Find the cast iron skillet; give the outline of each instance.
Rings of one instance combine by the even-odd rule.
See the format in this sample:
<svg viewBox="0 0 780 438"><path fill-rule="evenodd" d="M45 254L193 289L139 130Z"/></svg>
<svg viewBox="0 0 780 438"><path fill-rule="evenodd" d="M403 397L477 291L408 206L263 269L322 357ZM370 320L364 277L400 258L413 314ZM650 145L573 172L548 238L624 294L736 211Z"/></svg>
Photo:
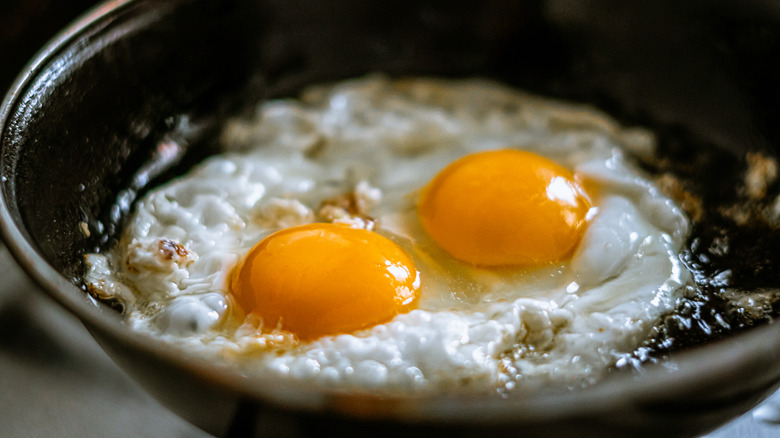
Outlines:
<svg viewBox="0 0 780 438"><path fill-rule="evenodd" d="M546 391L505 400L463 395L399 398L337 393L261 379L250 384L234 371L221 369L126 329L111 303L97 303L83 290L81 254L110 246L133 200L149 187L183 172L200 158L214 152L221 120L246 111L260 99L292 94L303 85L381 71L394 75L488 76L535 92L595 104L628 123L639 123L658 131L662 148L658 161L643 163L651 171L677 173L708 207L686 258L706 276L728 267L737 286L748 291L778 287L776 245L779 233L763 222L737 228L716 214L719 207L740 201L739 182L747 151L775 156L780 127L775 121L780 100L780 11L772 2L568 1L393 2L276 0L210 0L140 1L114 0L99 6L56 37L25 69L5 99L0 114L2 125L0 218L3 238L23 268L52 296L81 319L112 357L164 403L206 431L219 435L338 436L365 433L393 436L419 436L442 432L456 436L499 434L533 436L688 436L708 431L745 411L774 390L780 380L780 325L764 324L745 331L750 322L731 321L731 329L700 330L674 344L687 347L706 337L709 343L680 352L657 350L666 358L635 373L616 372L602 383L580 391ZM734 236L729 253L709 251L713 240ZM654 340L656 346L678 333L670 326ZM696 311L712 310L705 302Z"/></svg>

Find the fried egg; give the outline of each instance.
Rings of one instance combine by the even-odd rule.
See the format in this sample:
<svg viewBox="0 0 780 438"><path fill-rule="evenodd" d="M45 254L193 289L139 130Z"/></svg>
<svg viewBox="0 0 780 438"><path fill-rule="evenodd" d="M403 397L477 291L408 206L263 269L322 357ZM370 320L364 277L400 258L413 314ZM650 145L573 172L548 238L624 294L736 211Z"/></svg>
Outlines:
<svg viewBox="0 0 780 438"><path fill-rule="evenodd" d="M222 137L227 152L207 159L188 174L150 192L138 202L117 246L107 252L87 255L85 281L94 296L121 301L129 326L188 352L239 368L247 375L269 375L344 390L364 389L409 392L458 389L501 392L527 386L554 385L577 387L596 382L608 368L632 352L693 281L678 257L689 232L688 218L631 162L630 155L653 155L654 136L643 129L625 129L592 108L539 98L487 80L401 79L372 76L306 89L299 98L262 102L254 118L229 121Z"/></svg>

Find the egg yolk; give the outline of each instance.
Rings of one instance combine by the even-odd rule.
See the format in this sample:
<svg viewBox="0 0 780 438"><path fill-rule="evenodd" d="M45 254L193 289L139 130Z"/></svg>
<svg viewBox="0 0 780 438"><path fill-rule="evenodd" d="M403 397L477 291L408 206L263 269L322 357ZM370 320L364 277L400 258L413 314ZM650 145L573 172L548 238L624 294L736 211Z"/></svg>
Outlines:
<svg viewBox="0 0 780 438"><path fill-rule="evenodd" d="M253 247L232 273L230 288L237 302L246 313L255 313L263 319L264 328L278 327L296 334L299 339L308 340L324 336L351 332L387 321L397 314L411 310L419 295L420 287L419 275L409 255L395 243L375 232L334 224L316 223L281 230L270 235Z"/></svg>
<svg viewBox="0 0 780 438"><path fill-rule="evenodd" d="M479 266L533 265L560 260L570 255L578 243L587 225L586 215L592 205L571 172L544 157L528 152L508 149L476 153L466 156L452 163L435 176L423 190L418 203L419 220L425 230L438 245L455 258Z"/></svg>

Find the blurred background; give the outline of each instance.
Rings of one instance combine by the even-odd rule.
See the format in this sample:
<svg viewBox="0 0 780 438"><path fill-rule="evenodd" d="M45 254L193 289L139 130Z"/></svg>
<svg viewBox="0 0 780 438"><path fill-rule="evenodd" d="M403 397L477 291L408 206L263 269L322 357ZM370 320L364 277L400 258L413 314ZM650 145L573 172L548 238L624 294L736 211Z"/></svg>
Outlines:
<svg viewBox="0 0 780 438"><path fill-rule="evenodd" d="M110 360L76 318L71 316L38 290L21 272L0 241L0 388L0 437L50 436L65 437L128 437L149 436L172 437L204 437L208 436L168 411L144 392ZM96 2L91 0L3 0L0 5L0 89L4 95L24 66L46 42ZM780 437L780 394L776 394L758 408L707 436L707 438L758 437Z"/></svg>

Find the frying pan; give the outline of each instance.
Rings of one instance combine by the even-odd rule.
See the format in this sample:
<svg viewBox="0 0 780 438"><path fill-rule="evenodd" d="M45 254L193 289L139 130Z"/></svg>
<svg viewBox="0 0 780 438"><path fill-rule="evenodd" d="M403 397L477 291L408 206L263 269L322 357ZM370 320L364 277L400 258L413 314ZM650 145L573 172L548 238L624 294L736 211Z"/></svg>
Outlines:
<svg viewBox="0 0 780 438"><path fill-rule="evenodd" d="M174 412L217 436L346 436L370 433L385 436L423 436L441 432L454 436L644 436L690 436L706 432L744 412L776 389L780 380L780 326L768 322L772 314L755 322L735 317L728 326L681 333L668 324L665 337L676 341L637 372L615 372L599 384L576 391L543 390L506 400L466 394L431 396L376 396L369 393L345 393L260 378L249 381L235 370L221 368L127 329L114 305L93 300L82 286L82 254L111 246L134 200L150 188L186 171L194 163L217 150L220 125L227 118L246 114L262 99L292 95L306 85L380 71L390 75L484 76L548 96L589 103L627 123L646 126L658 133L658 159L642 164L653 174L674 173L704 204L686 255L688 263L709 259L699 273L705 277L729 269L732 286L745 294L778 289L777 232L770 220L736 224L718 212L736 205L762 212L777 196L777 182L770 180L764 198L744 205L740 184L748 153L774 158L780 134L780 7L770 1L668 1L566 0L442 2L401 0L390 2L279 0L115 0L99 5L53 39L22 72L0 108L0 217L3 238L19 263L46 293L79 317L110 356ZM728 252L710 250L712 241L729 238ZM695 308L705 313L724 305L714 299ZM717 292L717 283L701 283Z"/></svg>

